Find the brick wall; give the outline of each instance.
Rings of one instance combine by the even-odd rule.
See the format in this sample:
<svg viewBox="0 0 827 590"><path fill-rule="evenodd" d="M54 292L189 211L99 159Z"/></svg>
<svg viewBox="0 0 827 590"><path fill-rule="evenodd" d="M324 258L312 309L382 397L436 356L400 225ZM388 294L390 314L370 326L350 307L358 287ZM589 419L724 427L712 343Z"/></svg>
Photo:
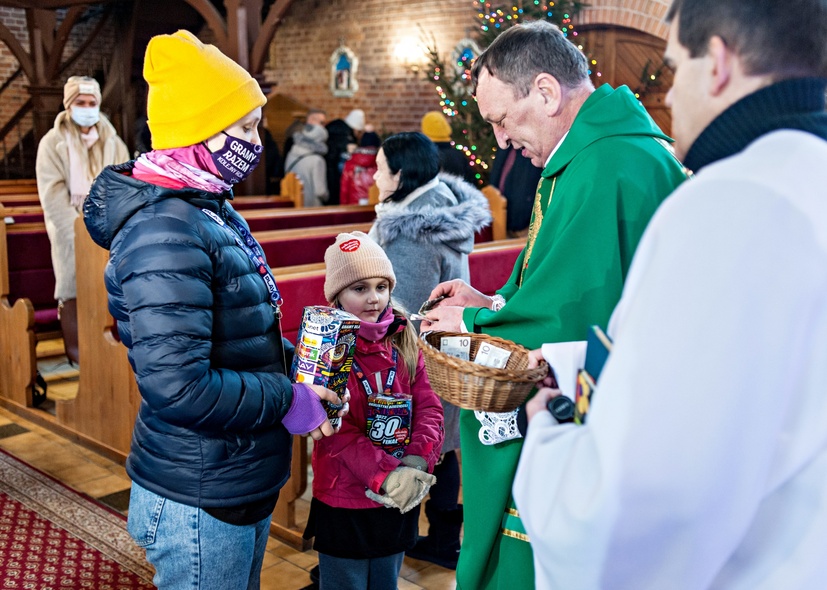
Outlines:
<svg viewBox="0 0 827 590"><path fill-rule="evenodd" d="M424 34L435 38L441 54L449 57L457 42L475 27L473 3L465 0L426 0L419 2L392 2L385 0L298 0L293 2L274 38L266 75L268 80L277 83L273 91L284 94L308 106L326 109L329 119L343 117L353 108L364 109L367 120L381 132L418 130L421 116L428 111L439 108L439 99L425 68L416 76L405 69L394 55L397 44L406 39L418 43ZM359 59L357 78L360 87L352 98L335 98L330 91L330 57L339 45L340 37Z"/></svg>
<svg viewBox="0 0 827 590"><path fill-rule="evenodd" d="M590 0L587 7L578 16L577 23L581 28L590 25L613 25L631 28L642 31L665 40L668 33L668 27L663 20L672 0Z"/></svg>

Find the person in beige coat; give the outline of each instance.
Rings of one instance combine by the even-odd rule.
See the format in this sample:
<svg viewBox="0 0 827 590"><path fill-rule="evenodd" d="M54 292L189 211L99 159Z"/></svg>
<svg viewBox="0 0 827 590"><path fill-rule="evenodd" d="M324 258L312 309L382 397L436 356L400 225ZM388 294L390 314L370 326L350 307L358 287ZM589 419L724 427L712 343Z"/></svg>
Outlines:
<svg viewBox="0 0 827 590"><path fill-rule="evenodd" d="M56 280L55 298L58 302L59 313L67 357L74 363L78 362L75 255L74 240L74 221L80 215L81 207L95 177L108 165L126 162L129 158L129 151L110 122L100 111L101 94L98 82L91 77L71 76L65 84L63 104L65 109L57 115L53 128L49 130L38 145L36 164L36 173L39 197L43 208L46 227L51 244L51 257Z"/></svg>

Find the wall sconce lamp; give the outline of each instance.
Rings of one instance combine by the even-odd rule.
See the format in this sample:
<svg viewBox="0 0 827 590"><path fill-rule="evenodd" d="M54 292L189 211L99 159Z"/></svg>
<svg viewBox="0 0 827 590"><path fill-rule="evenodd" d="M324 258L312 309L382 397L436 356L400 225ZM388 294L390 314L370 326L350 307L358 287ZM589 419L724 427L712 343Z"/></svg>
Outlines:
<svg viewBox="0 0 827 590"><path fill-rule="evenodd" d="M394 51L394 56L397 62L404 67L406 71L410 72L414 77L418 77L420 71L425 61L425 52L420 42L412 37L403 37L396 45Z"/></svg>

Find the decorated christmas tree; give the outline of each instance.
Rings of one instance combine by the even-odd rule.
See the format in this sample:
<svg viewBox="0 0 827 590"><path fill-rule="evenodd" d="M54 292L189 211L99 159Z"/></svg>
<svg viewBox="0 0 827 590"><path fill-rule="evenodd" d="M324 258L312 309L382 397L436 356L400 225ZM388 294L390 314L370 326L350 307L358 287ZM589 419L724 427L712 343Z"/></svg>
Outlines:
<svg viewBox="0 0 827 590"><path fill-rule="evenodd" d="M491 164L497 148L491 125L482 119L471 92L470 68L473 59L503 31L514 25L524 21L545 20L557 25L566 36L576 43L578 32L574 29L573 20L585 4L576 0L515 0L509 4L483 0L472 0L470 9L474 11L478 24L476 31L458 44L448 62L444 60L434 38L426 39L430 64L442 111L450 118L453 132L452 137L456 148L462 151L469 159L469 165L476 167L476 177L481 185L486 182ZM597 61L589 56L590 74L595 78L600 75L596 70ZM578 44L587 56L588 52Z"/></svg>

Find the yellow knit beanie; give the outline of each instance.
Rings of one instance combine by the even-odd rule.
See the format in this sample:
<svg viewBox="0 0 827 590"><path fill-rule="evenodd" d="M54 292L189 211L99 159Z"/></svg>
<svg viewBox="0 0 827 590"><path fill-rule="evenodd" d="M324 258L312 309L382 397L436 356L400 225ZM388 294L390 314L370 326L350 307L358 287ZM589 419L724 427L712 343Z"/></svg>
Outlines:
<svg viewBox="0 0 827 590"><path fill-rule="evenodd" d="M451 142L451 126L444 114L439 111L430 111L424 115L421 121L421 132L434 142Z"/></svg>
<svg viewBox="0 0 827 590"><path fill-rule="evenodd" d="M386 278L389 282L391 292L395 287L396 279L391 262L382 248L371 238L365 233L358 231L350 233L342 233L337 236L334 244L328 247L325 253L326 273L324 287L324 294L328 302L332 303L344 288L360 280L379 277Z"/></svg>
<svg viewBox="0 0 827 590"><path fill-rule="evenodd" d="M205 140L224 130L255 109L266 104L266 99L255 79L239 65L214 46L201 43L191 32L180 30L172 35L158 35L149 40L145 56L143 75L149 86L147 102L147 115L154 150L191 146Z"/></svg>

